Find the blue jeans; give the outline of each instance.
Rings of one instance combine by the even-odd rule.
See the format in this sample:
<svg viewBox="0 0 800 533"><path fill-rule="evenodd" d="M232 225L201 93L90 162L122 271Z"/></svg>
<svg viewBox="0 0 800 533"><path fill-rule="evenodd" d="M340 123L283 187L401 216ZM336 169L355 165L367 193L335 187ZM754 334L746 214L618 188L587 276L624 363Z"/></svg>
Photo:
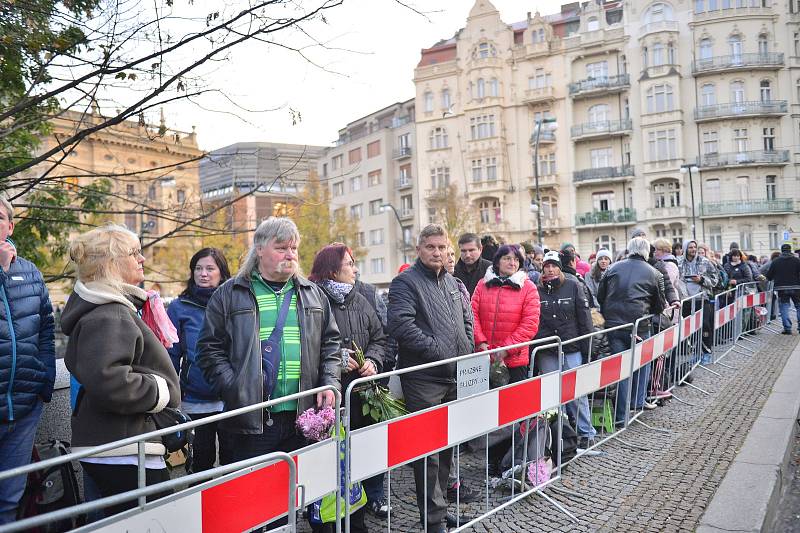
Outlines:
<svg viewBox="0 0 800 533"><path fill-rule="evenodd" d="M798 325L798 331L800 331L800 291L781 291L779 294L779 308L784 331L791 331L792 324L790 314L790 305L793 304L796 312Z"/></svg>
<svg viewBox="0 0 800 533"><path fill-rule="evenodd" d="M650 364L648 364L633 373L634 389L631 394L630 405L626 405L630 384L630 378L623 380L618 383L616 404L615 409L615 423L620 423L624 422L628 408L638 410L643 408L645 401L647 389L651 371ZM625 351L630 351L631 345L630 332L623 329L608 332L607 335L612 355ZM639 335L644 339L649 338L650 334L649 332Z"/></svg>
<svg viewBox="0 0 800 533"><path fill-rule="evenodd" d="M19 419L12 422L0 422L0 471L28 465L30 462L37 426L41 416L43 405L39 400L31 412ZM0 481L0 525L11 523L16 520L17 508L24 491L27 480L27 475L22 475Z"/></svg>
<svg viewBox="0 0 800 533"><path fill-rule="evenodd" d="M592 424L591 417L591 413L587 397L583 396L567 404L566 406L569 416L577 421L577 432L580 437L595 438L596 431ZM539 355L538 366L542 373L548 373L558 370L558 358L557 354L544 353ZM577 367L582 364L582 357L581 352L564 353L563 370L569 370Z"/></svg>

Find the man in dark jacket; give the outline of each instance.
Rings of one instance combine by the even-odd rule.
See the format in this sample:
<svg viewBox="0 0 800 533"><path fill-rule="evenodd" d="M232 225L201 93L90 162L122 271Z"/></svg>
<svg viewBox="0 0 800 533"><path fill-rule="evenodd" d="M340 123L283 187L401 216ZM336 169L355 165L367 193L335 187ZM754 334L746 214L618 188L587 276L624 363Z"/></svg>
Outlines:
<svg viewBox="0 0 800 533"><path fill-rule="evenodd" d="M646 261L662 274L664 282L664 292L667 303L677 309L680 303L680 296L672 283L669 275L666 266L662 260L655 257L655 247L651 245L650 253ZM640 237L647 239L646 232L641 228L635 228L631 234L631 238Z"/></svg>
<svg viewBox="0 0 800 533"><path fill-rule="evenodd" d="M590 308L595 307L595 303L594 298L583 276L578 275L576 268L577 264L577 258L573 251L569 248L565 248L558 252L560 263L560 269L567 279L573 280L584 291L584 297Z"/></svg>
<svg viewBox="0 0 800 533"><path fill-rule="evenodd" d="M481 239L475 233L466 233L460 237L458 243L460 253L460 257L455 267L454 276L462 281L471 296L480 280L484 277L486 271L491 264L491 260L484 259L482 255Z"/></svg>
<svg viewBox="0 0 800 533"><path fill-rule="evenodd" d="M237 276L227 281L215 291L208 303L205 320L198 341L198 363L207 381L222 398L227 411L328 385L340 388L340 336L328 299L317 285L298 275L298 248L300 237L296 226L290 219L271 217L259 225L254 236L254 242ZM296 415L313 406L334 405L334 391L322 391L313 398L308 396L274 405L267 410L253 411L219 423L220 430L228 434L233 462L277 451L292 451L305 443L295 430ZM265 360L276 350L270 340L285 298L291 298L282 335L278 340L278 361ZM268 368L275 368L275 375L268 372Z"/></svg>
<svg viewBox="0 0 800 533"><path fill-rule="evenodd" d="M800 286L800 258L791 253L791 244L782 244L781 249L781 255L772 261L766 273L767 279L774 282L774 287L779 296L779 305L783 328L782 334L791 335L791 319L789 315L790 301L794 305L797 317L798 327L800 333L800 291L796 287ZM795 287L795 289L780 290L782 287Z"/></svg>
<svg viewBox="0 0 800 533"><path fill-rule="evenodd" d="M29 464L37 426L42 412L42 402L50 402L55 379L54 324L51 302L41 274L32 263L16 255L16 249L9 239L14 227L13 208L7 200L0 198L0 321L0 413L0 471ZM26 475L0 480L0 526L16 520L17 506L25 488Z"/></svg>
<svg viewBox="0 0 800 533"><path fill-rule="evenodd" d="M429 225L419 233L417 249L418 258L414 265L395 278L390 285L387 327L389 334L397 340L399 348L398 368L407 368L426 363L443 361L472 352L474 347L472 316L463 305L457 282L445 269L449 244L446 231L440 225ZM424 461L414 462L416 492L421 521L425 521L429 532L447 531L443 522L447 517L446 483L452 457L452 448L427 457L427 480ZM457 396L456 363L449 363L402 375L401 382L407 409L413 412L455 400Z"/></svg>
<svg viewBox="0 0 800 533"><path fill-rule="evenodd" d="M646 239L639 237L630 240L627 247L629 254L627 259L613 264L609 267L600 282L597 295L607 328L635 322L639 319L648 315L661 313L664 308L663 275L647 263L646 259L650 252L650 244ZM645 399L650 373L650 366L646 365L642 369L635 371L633 377L635 389L631 394L630 407L634 409L653 408L653 404L646 404ZM626 422L628 408L626 404L630 383L630 378L619 382L617 396L615 422L621 424ZM631 349L631 331L625 328L608 332L608 339L614 354ZM635 334L642 339L650 337L650 325L648 320L642 320Z"/></svg>

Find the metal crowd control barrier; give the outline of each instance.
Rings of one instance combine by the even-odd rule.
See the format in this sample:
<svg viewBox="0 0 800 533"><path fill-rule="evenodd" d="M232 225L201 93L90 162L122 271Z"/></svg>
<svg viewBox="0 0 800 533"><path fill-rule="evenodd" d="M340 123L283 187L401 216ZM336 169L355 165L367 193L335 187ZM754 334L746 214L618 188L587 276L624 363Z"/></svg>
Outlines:
<svg viewBox="0 0 800 533"><path fill-rule="evenodd" d="M714 364L720 364L727 367L721 361L732 351L736 350L735 342L738 337L738 319L739 315L738 310L737 289L733 288L718 294L715 298L714 313L714 332L713 353L712 360Z"/></svg>
<svg viewBox="0 0 800 533"><path fill-rule="evenodd" d="M711 350L710 346L704 346L703 336L706 318L706 298L703 292L681 300L677 325L679 332L679 342L673 351L670 357L665 358L665 363L669 371L663 388L654 395L654 399L658 399L658 392L664 392L669 393L669 398L673 398L680 402L687 403L676 395L675 387L681 384L685 384L705 393L705 391L687 381L687 379L694 370L703 364L704 348Z"/></svg>
<svg viewBox="0 0 800 533"><path fill-rule="evenodd" d="M759 282L744 283L717 295L714 313L714 350L713 363L731 367L721 362L731 352L749 356L755 353L760 344L752 338L752 334L767 326L774 301L772 281L768 283L766 289L762 291Z"/></svg>
<svg viewBox="0 0 800 533"><path fill-rule="evenodd" d="M175 525L162 529L169 532L196 533L243 531L268 523L287 515L290 528L294 529L298 490L300 494L299 507L307 500L314 500L339 489L340 467L337 452L339 440L341 394L334 386L324 386L281 398L259 403L189 422L131 437L55 458L0 472L0 481L88 457L131 444L138 444L139 485L137 489L0 526L0 533L22 531L134 500L138 500L138 507L85 526L79 531L124 531L127 525L139 524L142 516L156 523ZM334 437L288 454L268 454L145 487L145 465L144 442L168 434L216 422L324 391L334 391L336 415ZM285 508L280 499L266 502L262 492L253 490L253 486L280 487L287 483L290 490ZM147 496L232 473L225 480L201 485L152 502L146 502ZM218 512L232 498L239 498L236 514ZM175 513L193 512L200 511L194 518L176 521ZM276 467L275 461L288 463L288 469ZM250 469L243 474L235 473L243 469ZM337 513L341 510L337 499Z"/></svg>

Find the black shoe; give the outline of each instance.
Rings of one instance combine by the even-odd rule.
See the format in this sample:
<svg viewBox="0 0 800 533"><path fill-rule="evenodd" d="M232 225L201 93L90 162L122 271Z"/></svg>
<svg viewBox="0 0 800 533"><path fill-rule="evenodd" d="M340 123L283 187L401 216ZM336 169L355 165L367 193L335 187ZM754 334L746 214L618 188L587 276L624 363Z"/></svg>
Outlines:
<svg viewBox="0 0 800 533"><path fill-rule="evenodd" d="M783 330L782 333L784 335L792 335L792 334L791 330Z"/></svg>
<svg viewBox="0 0 800 533"><path fill-rule="evenodd" d="M381 498L377 500L372 500L367 503L367 508L372 514L378 518L382 519L386 519L388 516L390 508L385 498Z"/></svg>
<svg viewBox="0 0 800 533"><path fill-rule="evenodd" d="M459 482L458 499L459 503L471 503L480 500L480 494L462 481ZM457 490L456 486L450 486L447 491L447 498L450 503L455 503L457 498Z"/></svg>
<svg viewBox="0 0 800 533"><path fill-rule="evenodd" d="M578 442L578 448L580 449L587 450L595 445L595 439L588 437L579 437Z"/></svg>
<svg viewBox="0 0 800 533"><path fill-rule="evenodd" d="M445 518L445 521L448 528L453 528L457 527L456 515L452 513L448 512ZM464 514L460 514L460 524L462 525L474 519L476 517Z"/></svg>

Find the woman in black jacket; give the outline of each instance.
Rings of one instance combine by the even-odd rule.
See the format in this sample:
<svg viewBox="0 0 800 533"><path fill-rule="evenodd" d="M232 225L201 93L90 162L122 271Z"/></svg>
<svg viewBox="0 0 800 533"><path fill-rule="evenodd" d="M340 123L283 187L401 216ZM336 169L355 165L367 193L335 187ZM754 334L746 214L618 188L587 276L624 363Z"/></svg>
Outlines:
<svg viewBox="0 0 800 533"><path fill-rule="evenodd" d="M344 244L336 243L324 247L315 257L309 279L318 284L330 300L331 308L340 331L343 351L347 350L351 355L348 359L346 371L342 376L342 389L343 395L351 381L361 376L369 376L380 372L388 354L386 337L379 317L365 297L354 289L357 271L351 250ZM368 500L367 507L380 517L388 516L388 508L383 489L384 474L362 481ZM362 403L358 394L354 393L350 399L351 430L368 426L372 420L362 414ZM354 531L365 531L362 508L351 515L351 526ZM362 350L365 358L364 366L359 367L351 353L357 349ZM332 531L336 524L325 524L325 527L314 527L314 531Z"/></svg>

